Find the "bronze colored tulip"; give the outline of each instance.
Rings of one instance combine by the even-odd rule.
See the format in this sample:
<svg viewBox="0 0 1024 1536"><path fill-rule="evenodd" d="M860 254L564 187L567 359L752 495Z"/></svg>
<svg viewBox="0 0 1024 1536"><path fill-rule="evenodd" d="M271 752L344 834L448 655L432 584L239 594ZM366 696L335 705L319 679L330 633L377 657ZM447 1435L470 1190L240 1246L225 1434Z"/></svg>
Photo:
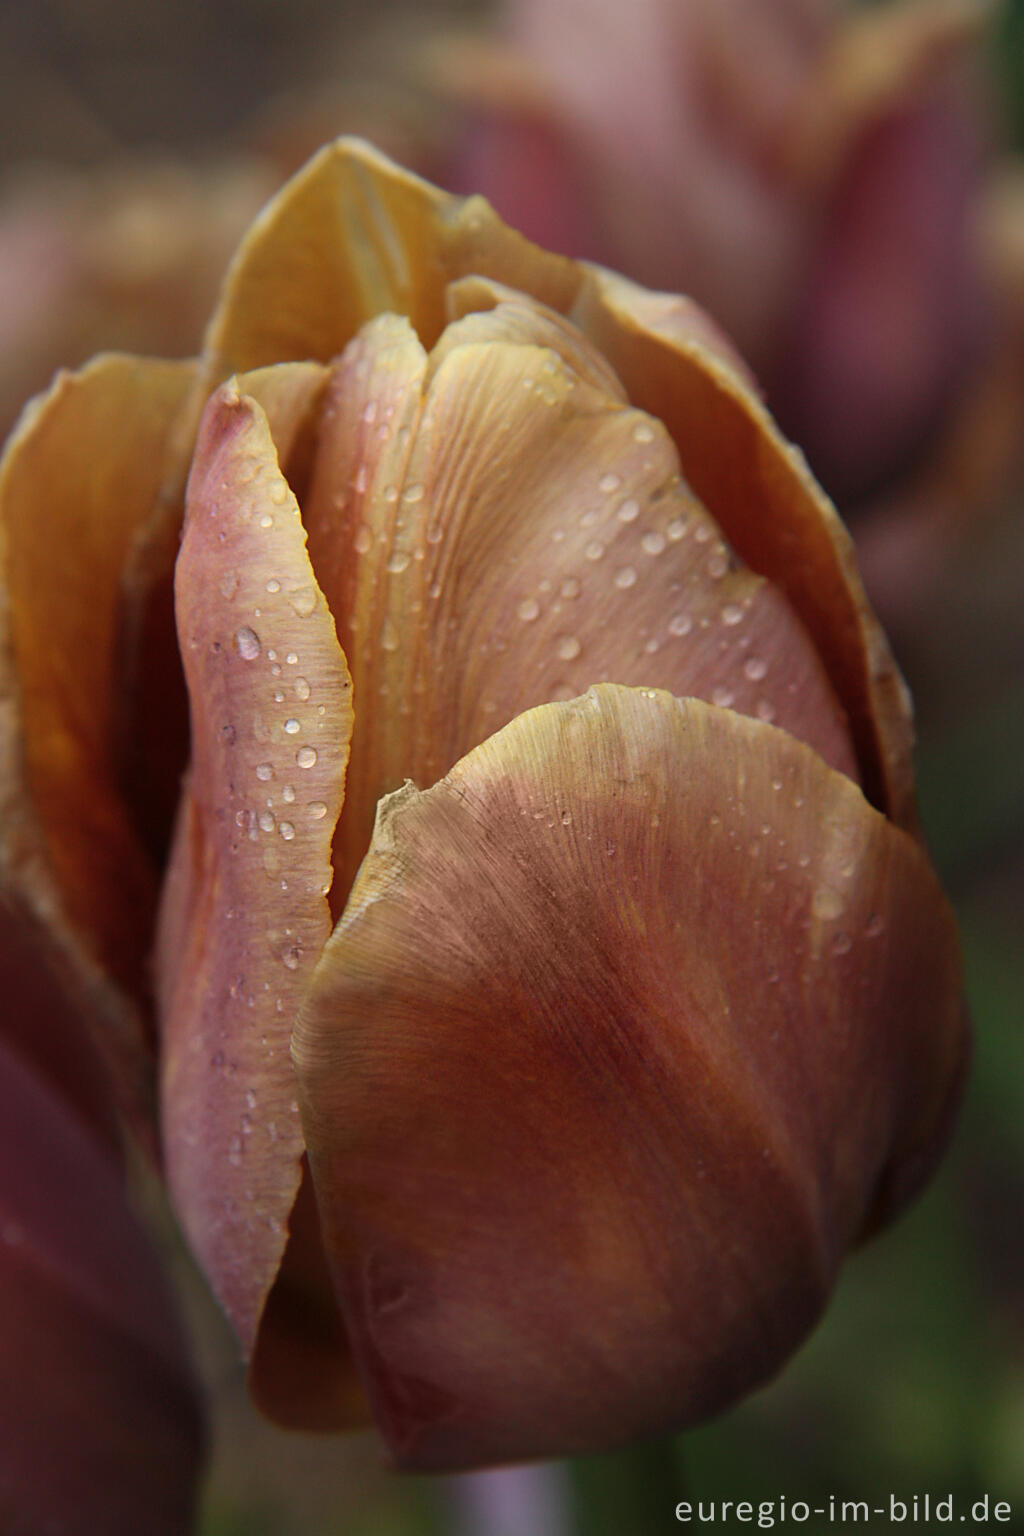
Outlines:
<svg viewBox="0 0 1024 1536"><path fill-rule="evenodd" d="M846 1251L914 1194L942 1150L963 1073L965 1027L953 920L915 829L906 692L862 593L843 524L770 420L732 348L697 307L539 250L503 226L485 203L437 193L358 142L329 146L271 203L241 246L197 366L107 358L58 383L13 437L0 484L7 557L10 879L55 925L127 1108L144 1121L148 959L155 952L161 1132L170 1187L185 1233L240 1338L258 1401L286 1423L333 1429L373 1412L402 1466L442 1469L595 1448L690 1423L732 1401L774 1372L819 1316ZM155 894L180 770L189 759L154 930ZM192 732L178 733L180 647Z"/></svg>

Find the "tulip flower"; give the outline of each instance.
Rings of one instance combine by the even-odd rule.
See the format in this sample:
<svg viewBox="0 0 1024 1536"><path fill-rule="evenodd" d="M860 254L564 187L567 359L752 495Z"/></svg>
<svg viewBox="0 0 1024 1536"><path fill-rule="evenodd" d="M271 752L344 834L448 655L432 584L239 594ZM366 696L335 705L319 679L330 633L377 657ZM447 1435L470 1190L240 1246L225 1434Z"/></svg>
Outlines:
<svg viewBox="0 0 1024 1536"><path fill-rule="evenodd" d="M238 1335L258 1402L284 1423L335 1429L373 1414L403 1467L458 1468L602 1447L700 1420L770 1377L820 1316L845 1252L910 1199L940 1155L963 1077L965 1026L954 923L915 826L907 694L861 588L841 521L766 413L734 348L694 304L541 251L503 225L483 200L444 195L355 141L329 145L263 212L237 254L197 365L102 357L30 410L10 445L0 486L13 677L8 803L28 842L15 874L57 928L127 1112L145 1120L144 1057L152 960L162 1141L168 1182L185 1234Z"/></svg>
<svg viewBox="0 0 1024 1536"><path fill-rule="evenodd" d="M643 282L687 291L728 328L767 388L769 400L834 495L860 500L912 466L947 413L977 348L983 310L981 279L969 246L968 213L979 182L984 113L972 80L970 54L989 8L979 0L910 0L866 9L840 0L608 0L505 0L504 37L439 48L440 68L460 112L451 170L458 184L485 191L503 215L554 249L607 262Z"/></svg>

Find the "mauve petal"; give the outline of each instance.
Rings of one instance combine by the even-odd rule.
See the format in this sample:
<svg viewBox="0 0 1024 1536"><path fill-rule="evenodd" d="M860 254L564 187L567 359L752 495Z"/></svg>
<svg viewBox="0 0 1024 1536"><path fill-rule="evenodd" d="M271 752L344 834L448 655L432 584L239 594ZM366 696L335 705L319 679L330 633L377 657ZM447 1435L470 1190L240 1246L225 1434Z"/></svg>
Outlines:
<svg viewBox="0 0 1024 1536"><path fill-rule="evenodd" d="M189 484L185 532L176 575L177 618L191 709L193 757L162 908L158 966L162 1027L162 1107L169 1184L186 1233L248 1353L285 1246L286 1223L298 1190L302 1147L288 1043L297 1004L329 928L330 843L342 799L351 720L350 680L331 617L310 567L297 503L281 472L264 410L228 385L215 394L204 416Z"/></svg>
<svg viewBox="0 0 1024 1536"><path fill-rule="evenodd" d="M912 762L912 720L909 696L886 639L868 603L857 569L851 539L831 503L814 481L799 450L784 441L764 407L733 370L704 345L700 335L680 335L677 299L650 294L612 273L592 267L572 315L620 375L633 403L662 420L677 445L683 473L742 559L779 586L810 633L848 717L866 795L901 826L916 827Z"/></svg>
<svg viewBox="0 0 1024 1536"><path fill-rule="evenodd" d="M303 505L313 563L353 669L357 711L346 802L336 847L337 911L369 841L377 800L405 780L432 784L461 756L525 709L551 699L573 697L595 680L664 687L769 718L808 742L832 765L856 773L847 727L813 647L778 591L732 562L715 525L679 479L677 454L663 426L604 390L605 368L579 334L566 340L563 321L525 298L495 295L497 306L453 322L428 358L406 321L392 316L370 323L343 354L328 396L313 479Z"/></svg>
<svg viewBox="0 0 1024 1536"><path fill-rule="evenodd" d="M575 264L542 251L502 223L483 199L448 195L400 168L359 139L341 139L326 147L269 203L244 240L231 267L222 299L206 335L206 358L213 377L294 358L329 359L342 350L364 322L383 311L407 315L428 346L436 339L445 324L444 298L446 282L478 271L530 292L559 309L567 308L580 282Z"/></svg>
<svg viewBox="0 0 1024 1536"><path fill-rule="evenodd" d="M138 836L124 792L117 743L125 659L121 634L121 576L131 544L181 456L174 430L193 382L195 366L110 356L98 358L77 374L60 374L50 393L29 405L7 446L0 471L3 611L0 615L0 806L4 863L17 900L53 931L52 944L79 990L101 1051L112 1069L122 1107L145 1119L149 1072L139 1007L149 998L147 959L155 901L155 874Z"/></svg>
<svg viewBox="0 0 1024 1536"><path fill-rule="evenodd" d="M183 473L168 482L133 544L122 578L125 669L120 742L123 775L138 828L158 865L165 861L188 757L188 703L174 620L173 570L180 545L187 467L206 394L204 373L180 423ZM315 363L292 363L255 371L238 380L240 392L254 397L267 414L281 466L293 488L300 492L308 467L310 429L328 373Z"/></svg>
<svg viewBox="0 0 1024 1536"><path fill-rule="evenodd" d="M409 785L382 804L373 846L314 976L293 1040L309 1152L335 1284L375 1411L400 1463L432 1470L602 1447L695 1421L765 1380L812 1325L848 1246L919 1181L939 1151L962 1074L965 1035L952 916L919 844L871 809L855 785L786 733L715 707L646 690L602 687L573 702L546 705L518 718L422 794Z"/></svg>
<svg viewBox="0 0 1024 1536"><path fill-rule="evenodd" d="M190 1530L202 1440L197 1395L164 1281L145 1236L128 1209L116 1167L95 1145L57 1097L0 1041L0 1308L3 1366L0 1376L0 1518L6 1536L32 1536L51 1531L67 1536L134 1536L141 1531L168 1536Z"/></svg>

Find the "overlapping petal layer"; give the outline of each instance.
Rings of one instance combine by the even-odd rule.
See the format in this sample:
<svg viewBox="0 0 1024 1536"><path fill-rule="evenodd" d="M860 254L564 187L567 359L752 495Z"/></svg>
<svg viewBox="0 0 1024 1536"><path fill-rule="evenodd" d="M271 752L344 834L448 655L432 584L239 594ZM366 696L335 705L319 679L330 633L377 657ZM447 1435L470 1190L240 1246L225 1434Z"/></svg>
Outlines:
<svg viewBox="0 0 1024 1536"><path fill-rule="evenodd" d="M330 845L342 799L351 720L350 679L329 612L310 567L298 505L281 471L266 414L254 399L228 384L213 397L205 414L189 485L185 533L176 578L178 625L191 704L192 762L162 908L158 970L161 1010L161 1091L168 1178L186 1230L247 1350L285 1247L287 1222L299 1185L302 1142L288 1050L293 1020L313 964L329 931ZM299 375L296 390L305 399L306 379Z"/></svg>
<svg viewBox="0 0 1024 1536"><path fill-rule="evenodd" d="M469 755L432 790L403 789L383 803L371 851L314 975L293 1044L328 1253L357 1357L393 1452L408 1467L456 1466L607 1445L706 1415L771 1373L817 1315L842 1254L874 1216L913 1188L949 1115L962 1067L963 1035L953 920L920 847L869 807L858 788L787 733L715 707L647 690L599 687L582 699L531 710Z"/></svg>
<svg viewBox="0 0 1024 1536"><path fill-rule="evenodd" d="M489 308L453 322L428 356L405 319L387 315L367 326L343 354L330 387L304 510L312 559L352 664L357 708L347 795L337 852L341 901L367 845L378 799L410 777L421 786L436 782L459 757L525 709L552 699L573 697L594 680L660 686L779 722L849 774L857 772L844 718L813 648L778 591L734 562L715 525L681 479L675 446L659 422L629 406L599 355L556 314L508 290Z"/></svg>

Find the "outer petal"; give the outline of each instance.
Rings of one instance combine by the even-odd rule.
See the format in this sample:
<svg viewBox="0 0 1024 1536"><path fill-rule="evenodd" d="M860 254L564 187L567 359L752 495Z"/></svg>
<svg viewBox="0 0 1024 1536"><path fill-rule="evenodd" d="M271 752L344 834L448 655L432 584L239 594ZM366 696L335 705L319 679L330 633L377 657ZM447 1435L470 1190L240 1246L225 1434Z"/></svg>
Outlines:
<svg viewBox="0 0 1024 1536"><path fill-rule="evenodd" d="M908 695L884 635L869 606L856 567L851 541L835 510L811 476L800 453L782 439L766 410L733 370L716 357L690 329L679 299L650 293L609 272L591 267L572 315L618 371L633 402L664 422L679 449L683 472L743 560L783 589L813 638L849 717L866 794L899 824L914 827L911 708Z"/></svg>
<svg viewBox="0 0 1024 1536"><path fill-rule="evenodd" d="M0 1041L0 1334L4 1367L0 1374L0 1523L6 1536L33 1536L56 1530L67 1536L183 1535L190 1529L201 1438L196 1392L161 1275L143 1233L126 1206L117 1170L98 1150L60 1100Z"/></svg>
<svg viewBox="0 0 1024 1536"><path fill-rule="evenodd" d="M206 335L206 354L212 377L294 358L328 359L340 352L364 322L384 311L407 315L428 346L440 333L445 323L444 292L447 281L478 271L530 292L557 308L567 307L580 282L575 264L543 252L502 223L483 199L451 197L401 169L360 140L342 139L324 149L268 205L243 242L231 268L222 301Z"/></svg>
<svg viewBox="0 0 1024 1536"><path fill-rule="evenodd" d="M515 720L422 795L410 786L383 803L372 849L317 969L293 1041L305 1123L333 1276L375 1409L400 1462L432 1469L593 1448L683 1424L717 1409L773 1372L817 1316L842 1255L873 1214L919 1181L947 1124L964 1051L953 920L920 847L869 807L858 788L786 733L717 708L648 691L602 686L579 701L543 706Z"/></svg>
<svg viewBox="0 0 1024 1536"><path fill-rule="evenodd" d="M5 603L0 615L0 874L52 932L52 945L91 1006L100 1046L113 1066L123 1101L137 1105L145 1093L139 1053L143 1034L135 1006L148 992L145 966L156 884L123 793L116 742L124 659L120 642L121 576L129 548L176 460L174 429L194 377L194 366L107 356L74 375L61 374L51 392L28 408L7 447L0 473L0 581Z"/></svg>
<svg viewBox="0 0 1024 1536"><path fill-rule="evenodd" d="M330 842L342 798L351 719L350 680L331 617L309 565L297 503L279 468L265 414L255 402L225 385L207 408L190 479L184 539L176 576L178 623L191 705L193 760L162 911L158 969L163 1027L161 1092L169 1182L188 1236L247 1350L285 1247L285 1227L299 1184L302 1139L287 1047L297 1003L329 928Z"/></svg>
<svg viewBox="0 0 1024 1536"><path fill-rule="evenodd" d="M304 505L312 559L352 663L358 710L337 864L342 899L370 837L377 800L409 776L421 784L434 782L464 753L525 709L554 698L572 697L595 680L662 686L770 718L813 745L832 765L856 772L845 722L811 644L780 593L732 561L715 525L680 480L677 454L663 426L626 405L600 357L558 316L520 295L492 295L497 307L453 322L428 357L406 321L390 315L368 325L343 355L327 400L315 471Z"/></svg>

